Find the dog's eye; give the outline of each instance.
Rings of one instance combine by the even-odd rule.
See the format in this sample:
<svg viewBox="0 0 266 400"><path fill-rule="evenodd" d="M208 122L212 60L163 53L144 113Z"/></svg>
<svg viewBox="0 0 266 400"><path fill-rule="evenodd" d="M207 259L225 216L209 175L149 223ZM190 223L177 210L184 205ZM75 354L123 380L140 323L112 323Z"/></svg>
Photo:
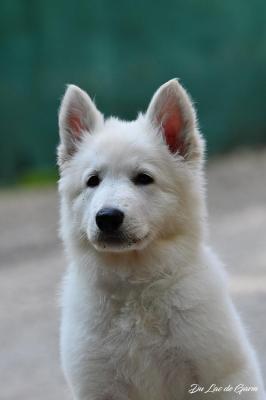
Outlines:
<svg viewBox="0 0 266 400"><path fill-rule="evenodd" d="M100 179L98 175L93 175L89 177L86 184L87 184L87 187L91 187L92 188L98 186L100 183Z"/></svg>
<svg viewBox="0 0 266 400"><path fill-rule="evenodd" d="M133 182L137 185L148 185L154 183L154 179L149 175L145 173L139 173L133 178Z"/></svg>

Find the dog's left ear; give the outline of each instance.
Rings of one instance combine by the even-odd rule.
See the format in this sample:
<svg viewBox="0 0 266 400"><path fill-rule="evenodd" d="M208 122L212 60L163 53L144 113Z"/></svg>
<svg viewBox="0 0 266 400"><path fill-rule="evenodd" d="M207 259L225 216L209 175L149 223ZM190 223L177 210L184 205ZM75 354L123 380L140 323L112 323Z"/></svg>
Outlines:
<svg viewBox="0 0 266 400"><path fill-rule="evenodd" d="M173 79L161 86L154 95L147 110L146 116L153 127L163 135L165 143L166 143L171 153L180 155L186 160L195 161L202 158L203 148L203 141L197 128L196 114L192 103L186 91L176 79Z"/></svg>

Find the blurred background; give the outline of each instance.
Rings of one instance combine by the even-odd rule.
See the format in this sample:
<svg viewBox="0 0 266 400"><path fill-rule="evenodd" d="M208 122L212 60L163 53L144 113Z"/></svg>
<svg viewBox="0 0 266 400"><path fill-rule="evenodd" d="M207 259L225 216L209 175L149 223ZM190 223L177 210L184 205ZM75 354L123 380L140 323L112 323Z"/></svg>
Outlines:
<svg viewBox="0 0 266 400"><path fill-rule="evenodd" d="M117 0L112 3L102 0L95 1L79 0L75 2L68 0L45 1L23 0L2 0L0 4L0 75L1 91L0 104L2 125L1 166L1 182L7 183L18 180L35 171L43 175L49 173L55 166L55 147L57 143L57 111L66 83L75 83L88 91L106 115L117 114L124 118L134 118L138 111L145 109L152 94L158 86L173 77L178 77L193 96L198 109L202 129L208 140L208 154L216 154L240 145L256 145L266 141L265 123L266 77L266 4L265 0L243 1L193 0L183 1L129 1Z"/></svg>
<svg viewBox="0 0 266 400"><path fill-rule="evenodd" d="M266 366L266 339L263 332L266 322L265 304L266 296L266 149L266 1L229 0L145 1L70 0L0 0L0 103L1 117L0 182L0 352L1 399L50 400L70 398L60 371L58 352L58 295L65 262L58 236L58 201L56 193L56 147L58 142L57 111L67 83L77 84L89 92L105 115L114 114L126 119L133 119L139 111L144 110L157 86L174 77L178 77L191 94L197 107L201 130L207 140L207 153L210 160L207 165L211 239L226 263L230 278L232 293L258 355L264 371Z"/></svg>

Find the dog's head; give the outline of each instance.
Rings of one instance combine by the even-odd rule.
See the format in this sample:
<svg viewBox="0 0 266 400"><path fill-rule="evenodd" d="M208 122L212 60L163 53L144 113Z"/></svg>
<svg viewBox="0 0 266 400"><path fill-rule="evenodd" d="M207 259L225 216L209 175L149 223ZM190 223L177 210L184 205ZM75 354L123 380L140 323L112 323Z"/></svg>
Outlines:
<svg viewBox="0 0 266 400"><path fill-rule="evenodd" d="M134 122L126 122L114 118L104 119L89 96L75 85L68 86L60 108L59 123L61 144L58 149L58 159L61 175L59 187L62 198L62 231L64 237L80 241L85 245L92 246L99 251L127 251L146 248L154 240L165 240L189 230L192 236L196 231L196 221L199 217L200 195L200 175L203 147L203 142L198 131L194 109L187 93L177 80L171 80L159 88L153 97L146 113L140 114Z"/></svg>

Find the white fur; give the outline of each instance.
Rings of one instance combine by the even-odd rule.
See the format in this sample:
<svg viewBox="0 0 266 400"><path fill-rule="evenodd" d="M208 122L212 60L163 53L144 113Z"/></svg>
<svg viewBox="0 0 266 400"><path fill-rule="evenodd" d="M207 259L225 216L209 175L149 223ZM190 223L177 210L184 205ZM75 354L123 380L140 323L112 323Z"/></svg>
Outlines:
<svg viewBox="0 0 266 400"><path fill-rule="evenodd" d="M196 383L207 388L212 384L223 387L241 385L258 387L258 392L242 392L241 399L264 399L263 385L256 360L228 294L225 277L220 263L207 245L204 188L204 181L202 172L203 142L197 128L195 113L188 95L175 79L161 87L154 96L146 114L140 115L133 123L111 118L105 121L86 93L72 85L67 89L60 111L60 132L59 161L61 176L59 187L61 198L61 230L69 260L69 266L63 286L61 340L62 362L66 378L76 400L172 400L213 398L219 400L239 398L239 394L232 392L221 392L213 394L189 393L190 386ZM120 208L125 214L123 225L125 241L119 246L98 243L95 214L105 206ZM159 112L168 101L176 103L182 116L182 128L187 151L184 155L170 153L163 130L163 120ZM145 171L155 179L154 183L143 187L134 185L131 178L139 171ZM74 132L67 119L72 112L87 120ZM86 180L96 171L100 174L101 184L94 188L86 188Z"/></svg>

